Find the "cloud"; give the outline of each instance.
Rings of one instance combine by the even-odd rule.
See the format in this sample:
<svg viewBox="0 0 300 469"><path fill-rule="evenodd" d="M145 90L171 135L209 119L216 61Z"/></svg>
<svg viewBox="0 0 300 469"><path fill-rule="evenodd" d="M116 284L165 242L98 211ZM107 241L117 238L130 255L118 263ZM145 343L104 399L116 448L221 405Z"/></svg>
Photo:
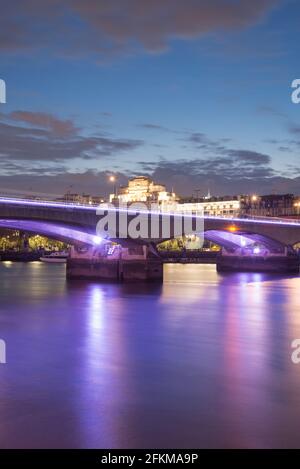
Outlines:
<svg viewBox="0 0 300 469"><path fill-rule="evenodd" d="M231 139L224 138L212 139L204 133L200 132L186 132L187 136L185 136L183 140L189 144L192 144L194 149L201 150L202 152L206 152L210 154L212 153L222 154L226 149L225 144L230 143Z"/></svg>
<svg viewBox="0 0 300 469"><path fill-rule="evenodd" d="M184 141L191 144L193 153L197 155L189 159L181 159L174 161L162 160L158 162L140 161L139 164L141 171L150 174L154 179L168 184L169 188L173 187L180 193L184 195L191 195L192 191L203 187L203 195L207 192L208 184L216 195L233 194L243 193L246 187L256 189L256 192L261 193L258 186L262 183L262 190L269 186L271 180L275 181L277 174L271 166L271 157L263 153L246 149L232 149L227 144L232 143L230 139L212 139L202 132L193 132L184 137Z"/></svg>
<svg viewBox="0 0 300 469"><path fill-rule="evenodd" d="M168 48L170 41L175 38L183 40L194 39L213 32L238 30L250 27L258 22L277 4L277 0L137 0L16 0L12 2L6 2L1 6L0 27L0 50L9 52L32 49L38 50L45 49L74 56L87 53L99 56L126 53L141 49L151 52L161 52Z"/></svg>
<svg viewBox="0 0 300 469"><path fill-rule="evenodd" d="M50 114L42 113L36 113L24 111L16 111L9 114L0 116L0 139L1 143L0 152L0 162L14 162L18 161L29 162L39 162L43 165L45 163L51 164L79 158L85 160L96 159L100 157L120 155L121 153L134 150L143 144L141 140L132 139L116 138L105 134L87 135L80 132L80 131L71 120L63 120Z"/></svg>
<svg viewBox="0 0 300 469"><path fill-rule="evenodd" d="M143 129L151 131L155 131L173 134L178 134L185 133L184 131L180 131L176 130L170 128L159 124L153 123L141 123L143 124L139 124L138 127Z"/></svg>
<svg viewBox="0 0 300 469"><path fill-rule="evenodd" d="M46 195L61 196L69 190L79 193L83 193L102 196L109 194L112 190L112 185L109 181L109 173L105 171L88 170L83 172L77 172L61 171L57 174L26 174L17 174L6 176L0 175L0 184L2 193L21 194L29 194L41 196ZM119 184L126 184L128 179L126 175L121 173L115 172Z"/></svg>
<svg viewBox="0 0 300 469"><path fill-rule="evenodd" d="M76 135L79 129L75 127L74 123L70 120L63 120L53 116L53 115L46 113L37 112L19 111L13 111L9 116L10 119L17 122L21 122L26 124L33 125L46 130L56 136L60 138L68 138Z"/></svg>
<svg viewBox="0 0 300 469"><path fill-rule="evenodd" d="M167 162L163 162L154 167L149 167L148 174L156 180L166 184L169 189L173 188L177 193L185 196L192 195L194 191L199 190L202 195L206 195L209 188L212 194L217 196L247 194L256 193L260 194L275 193L299 193L300 181L300 177L287 177L279 176L270 168L263 165L249 167L237 166L233 164L231 159L228 159L221 164L218 160L212 158L212 162L202 166L201 162L197 161L184 161L171 163Z"/></svg>
<svg viewBox="0 0 300 469"><path fill-rule="evenodd" d="M263 154L258 152L246 150L228 150L228 154L233 160L234 161L239 162L242 164L259 165L268 164L272 161L269 155Z"/></svg>
<svg viewBox="0 0 300 469"><path fill-rule="evenodd" d="M88 135L76 126L72 120L59 118L50 114L24 111L15 111L9 114L0 114L0 137L1 141L0 158L0 168L3 176L2 187L33 187L51 192L63 190L67 185L72 185L77 192L84 191L107 194L111 188L107 184L107 173L95 170L86 172L68 171L66 165L76 158L81 161L90 160L105 156L113 156L129 150L134 150L142 145L142 141L131 139L119 139L104 135ZM239 187L239 181L249 181L255 186L257 181L269 180L277 175L270 166L271 160L269 155L246 149L233 149L229 147L231 140L222 138L213 140L203 133L182 131L183 139L197 155L192 158L172 161L162 158L158 161L140 161L136 163L136 172L148 174L156 180L166 183L169 188L174 187L179 193L187 195L202 186L207 188L207 181L211 181L210 186L221 194L231 185L231 192ZM118 183L124 183L132 174L124 171L118 175ZM151 124L155 129L160 126ZM243 183L241 188L248 185Z"/></svg>
<svg viewBox="0 0 300 469"><path fill-rule="evenodd" d="M140 124L139 127L149 130L153 130L164 131L169 132L170 130L168 128L158 124L150 123L142 123L144 124Z"/></svg>
<svg viewBox="0 0 300 469"><path fill-rule="evenodd" d="M266 177L263 171L257 171L254 178L244 177L240 172L233 177L229 177L220 173L195 174L188 161L186 163L174 164L171 168L166 165L149 166L147 171L143 170L137 174L147 174L156 181L165 184L169 190L174 189L178 194L187 196L192 195L195 190L200 190L199 194L206 195L209 188L213 195L233 195L258 193L256 194L289 193L299 194L300 177L293 178L278 176ZM84 172L72 172L62 171L57 174L16 174L6 176L0 175L1 192L16 193L16 186L20 194L35 193L39 195L46 194L61 195L71 188L74 192L105 196L111 192L111 184L108 180L110 175L104 171L89 170ZM123 185L127 184L128 177L134 174L117 173L118 184Z"/></svg>
<svg viewBox="0 0 300 469"><path fill-rule="evenodd" d="M268 165L270 161L270 156L245 150L230 150L227 155L221 156L212 156L209 158L197 158L189 160L184 159L175 161L161 161L158 163L140 162L141 170L147 170L151 167L154 174L158 171L163 172L166 178L168 173L171 175L175 175L191 177L215 177L220 175L233 181L239 178L246 178L253 179L263 177L270 177L275 175L274 170Z"/></svg>
<svg viewBox="0 0 300 469"><path fill-rule="evenodd" d="M79 128L73 120L61 118L51 114L19 110L6 114L0 114L0 166L1 174L0 183L2 188L26 190L30 187L38 191L61 194L65 192L67 186L72 186L75 192L86 192L102 195L108 194L111 189L108 183L107 171L75 169L78 162L81 168L97 168L97 160L107 156L115 156L140 148L145 142L135 139L117 138L111 135L100 133L89 135L86 129ZM139 161L135 163L135 172L148 175L158 182L165 183L169 189L173 188L181 195L191 195L193 191L200 188L204 195L209 189L216 195L231 195L248 192L264 193L269 192L299 192L299 178L288 177L296 173L293 168L288 168L285 174L278 175L271 166L271 157L267 154L245 148L233 148L232 140L225 138L211 138L203 132L195 132L181 131L180 140L185 142L187 149L194 156L183 159L169 160L162 157L157 161ZM123 169L118 175L118 184L125 184L128 178L134 174ZM132 161L122 161L122 167L129 163L132 168ZM110 166L117 171L117 167ZM88 160L88 165L83 164Z"/></svg>
<svg viewBox="0 0 300 469"><path fill-rule="evenodd" d="M289 129L290 133L297 136L300 136L300 126L296 124L290 124Z"/></svg>
<svg viewBox="0 0 300 469"><path fill-rule="evenodd" d="M188 140L193 143L196 144L205 144L209 143L209 141L207 137L204 133L196 132L195 132L190 135Z"/></svg>
<svg viewBox="0 0 300 469"><path fill-rule="evenodd" d="M228 146L229 143L232 143L231 139L226 138L212 139L208 137L205 133L199 132L192 132L184 139L187 143L191 143L194 149L198 151L200 156L199 157L202 167L208 169L215 168L219 170L227 170L230 168L241 167L244 172L249 170L249 166L266 165L271 164L271 157L268 155L254 151L242 149L233 149ZM203 157L205 154L205 161L203 161Z"/></svg>

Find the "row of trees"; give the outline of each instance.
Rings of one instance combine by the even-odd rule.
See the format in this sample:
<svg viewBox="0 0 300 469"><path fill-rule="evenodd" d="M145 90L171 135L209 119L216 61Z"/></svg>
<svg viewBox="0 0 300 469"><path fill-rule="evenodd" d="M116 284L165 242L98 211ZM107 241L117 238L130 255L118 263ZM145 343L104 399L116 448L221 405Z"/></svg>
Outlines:
<svg viewBox="0 0 300 469"><path fill-rule="evenodd" d="M9 250L21 251L25 249L26 250L39 250L43 249L48 250L62 250L66 248L65 244L59 241L53 240L43 236L37 235L30 235L25 233L21 233L18 231L7 230L0 232L0 250L4 251Z"/></svg>

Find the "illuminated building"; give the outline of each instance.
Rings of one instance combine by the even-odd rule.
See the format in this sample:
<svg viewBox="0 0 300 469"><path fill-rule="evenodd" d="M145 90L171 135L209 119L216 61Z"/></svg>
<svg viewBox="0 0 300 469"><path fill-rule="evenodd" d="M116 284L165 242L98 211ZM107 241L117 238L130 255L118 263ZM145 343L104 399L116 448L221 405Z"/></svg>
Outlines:
<svg viewBox="0 0 300 469"><path fill-rule="evenodd" d="M99 196L93 196L86 194L82 193L84 194L72 193L68 192L61 198L56 200L58 200L64 202L76 204L91 205L99 205L99 204L104 202L104 198Z"/></svg>
<svg viewBox="0 0 300 469"><path fill-rule="evenodd" d="M240 202L238 198L223 198L211 197L209 200L206 196L205 198L198 200L189 200L180 202L177 207L179 211L186 212L200 212L207 216L227 216L231 217L238 216L240 212Z"/></svg>
<svg viewBox="0 0 300 469"><path fill-rule="evenodd" d="M122 204L138 202L141 202L149 204L158 204L161 206L166 206L170 204L176 203L177 199L176 195L172 192L168 192L164 185L154 183L149 177L144 176L141 176L130 179L126 187L120 187L118 190L118 194L110 194L110 202L117 201Z"/></svg>
<svg viewBox="0 0 300 469"><path fill-rule="evenodd" d="M297 214L297 200L294 195L290 194L279 195L277 194L270 195L266 195L260 196L256 195L248 196L241 196L241 215L271 217L289 217L293 216Z"/></svg>

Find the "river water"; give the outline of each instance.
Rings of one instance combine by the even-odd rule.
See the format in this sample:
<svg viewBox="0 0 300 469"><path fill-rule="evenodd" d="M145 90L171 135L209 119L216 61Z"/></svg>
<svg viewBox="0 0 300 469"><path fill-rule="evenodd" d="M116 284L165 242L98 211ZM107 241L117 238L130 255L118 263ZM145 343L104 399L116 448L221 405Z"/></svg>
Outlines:
<svg viewBox="0 0 300 469"><path fill-rule="evenodd" d="M286 447L300 446L300 366L291 362L291 341L300 337L300 277L282 277L257 274L234 274L223 276L216 273L215 266L187 265L165 265L164 285L106 284L65 280L65 265L26 264L5 262L0 264L0 338L6 341L7 364L0 364L0 448L119 448Z"/></svg>

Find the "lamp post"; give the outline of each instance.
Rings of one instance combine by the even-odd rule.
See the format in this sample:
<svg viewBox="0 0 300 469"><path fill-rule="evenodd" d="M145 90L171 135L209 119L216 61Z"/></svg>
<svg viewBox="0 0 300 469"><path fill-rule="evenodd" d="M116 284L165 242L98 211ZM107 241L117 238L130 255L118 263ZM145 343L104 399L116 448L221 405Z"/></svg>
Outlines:
<svg viewBox="0 0 300 469"><path fill-rule="evenodd" d="M116 177L113 175L112 174L109 178L109 180L112 184L113 182L113 188L114 188L113 190L114 198L116 198Z"/></svg>
<svg viewBox="0 0 300 469"><path fill-rule="evenodd" d="M256 194L254 194L253 196L252 194L251 201L251 215L255 215L259 214L257 212L257 206L258 198Z"/></svg>

